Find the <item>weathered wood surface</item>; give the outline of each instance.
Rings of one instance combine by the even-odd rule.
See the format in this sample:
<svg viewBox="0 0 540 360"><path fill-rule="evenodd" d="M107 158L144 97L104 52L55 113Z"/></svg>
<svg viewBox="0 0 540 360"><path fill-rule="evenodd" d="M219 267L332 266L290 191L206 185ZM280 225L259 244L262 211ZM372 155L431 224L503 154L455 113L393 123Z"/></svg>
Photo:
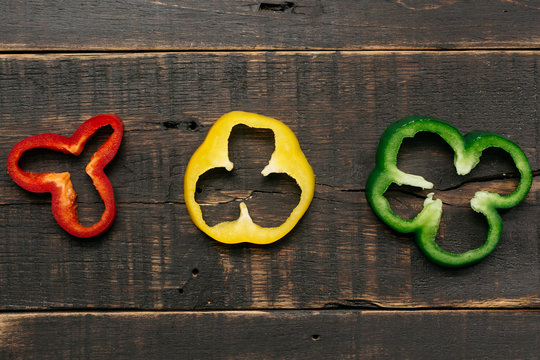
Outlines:
<svg viewBox="0 0 540 360"><path fill-rule="evenodd" d="M66 234L52 219L49 196L25 192L0 170L0 359L113 358L227 358L231 359L320 358L447 358L538 359L540 320L539 174L540 4L527 0L472 1L454 0L328 1L324 0L280 1L160 0L40 2L29 0L4 2L0 10L0 168L13 144L25 137L47 131L70 135L84 120L99 113L115 112L125 120L126 132L120 152L107 169L116 193L119 214L111 230L94 241L81 241ZM388 123L413 113L446 118L464 133L481 128L514 139L525 151L536 174L532 190L522 205L503 213L504 233L495 252L479 264L462 270L443 269L428 262L415 245L413 237L392 232L374 216L365 200L364 185L373 164L377 141ZM182 185L186 163L217 118L230 110L246 110L278 118L292 128L317 175L315 199L305 216L287 237L270 246L224 245L209 239L191 223L183 202ZM485 221L468 207L469 198L479 189L508 193L516 186L515 168L506 154L490 149L470 176L458 177L451 166L452 153L438 137L424 134L404 143L398 162L402 168L432 180L445 207L438 242L445 250L464 251L482 244L486 229ZM273 150L272 133L238 127L231 136L229 154L236 166L232 174L217 169L200 179L197 197L209 224L237 217L239 200L245 200L256 223L269 227L281 223L298 201L299 189L288 176L261 177L259 173ZM71 171L84 224L98 219L103 205L83 170L92 153L108 136L107 128L94 138L79 159L44 150L31 152L21 160L24 168L36 171ZM397 213L410 217L420 210L426 191L394 186L387 195Z"/></svg>
<svg viewBox="0 0 540 360"><path fill-rule="evenodd" d="M524 203L504 213L504 233L494 253L476 266L458 270L444 269L430 263L418 250L411 236L395 234L375 217L364 199L364 185L373 163L377 142L387 124L409 114L424 114L449 120L464 133L480 128L511 138L523 148L538 175L539 123L538 119L539 51L467 51L463 52L284 52L214 53L3 55L0 59L0 158L3 164L11 147L22 138L46 131L69 135L89 116L112 111L124 118L126 131L120 152L106 170L114 186L118 205L117 219L109 232L94 242L70 238L53 220L48 196L29 193L18 187L3 170L0 174L0 231L0 308L5 310L28 309L234 309L359 307L406 308L539 307L540 283L538 177ZM316 174L316 194L310 208L296 228L285 238L270 246L224 245L209 239L191 223L183 202L183 175L187 162L217 118L230 110L246 110L278 118L292 128ZM485 222L468 208L468 200L476 189L510 192L516 179L503 175L515 171L508 158L495 151L489 154L470 177L458 178L451 167L452 155L441 141L424 135L419 142L405 142L400 165L436 181L436 193L447 203L439 241L448 250L463 251L481 244L486 230ZM285 176L267 180L258 175L273 146L271 135L263 131L252 132L239 128L231 141L231 156L240 167L231 178L219 171L201 181L199 198L210 221L221 221L237 212L238 199L246 198L254 218L278 223L298 199L298 187ZM23 161L24 167L36 171L69 169L73 174L82 216L89 220L99 215L99 200L81 170L92 152L87 150L79 161L49 152L29 154ZM412 217L422 200L409 189L397 189L389 193L396 211ZM89 146L95 148L108 135L104 132Z"/></svg>
<svg viewBox="0 0 540 360"><path fill-rule="evenodd" d="M537 359L540 345L540 311L368 311L346 310L342 311L273 311L205 312L54 313L0 314L0 358L5 359L51 359L66 358L91 359L333 359Z"/></svg>
<svg viewBox="0 0 540 360"><path fill-rule="evenodd" d="M3 2L0 12L0 49L5 51L134 49L151 50L311 49L432 49L495 48L538 48L540 41L540 5L537 0L470 1L460 0L393 0L389 1L369 0L343 0L337 1L315 0L282 1L224 0L190 1L160 0L85 1L77 0L47 2L28 0Z"/></svg>

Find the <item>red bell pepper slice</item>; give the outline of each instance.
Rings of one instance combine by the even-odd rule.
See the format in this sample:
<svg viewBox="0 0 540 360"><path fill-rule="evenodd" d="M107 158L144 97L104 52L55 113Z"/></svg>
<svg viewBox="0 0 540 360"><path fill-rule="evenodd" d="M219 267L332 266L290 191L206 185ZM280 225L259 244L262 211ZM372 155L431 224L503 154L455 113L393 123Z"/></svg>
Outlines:
<svg viewBox="0 0 540 360"><path fill-rule="evenodd" d="M111 226L116 213L116 209L112 185L102 169L113 159L119 148L123 134L123 122L116 114L102 114L85 121L70 138L51 133L46 133L29 137L16 144L9 153L7 161L7 169L9 174L18 185L29 191L39 193L50 192L52 197L52 212L59 225L70 234L80 238L90 238L101 234ZM37 173L23 171L19 166L19 160L26 151L38 148L48 149L76 155L80 155L88 139L98 130L108 125L112 127L113 132L103 145L94 153L86 167L87 172L104 203L105 209L99 221L88 227L79 224L76 199L77 195L74 189L68 172L54 173L49 172Z"/></svg>

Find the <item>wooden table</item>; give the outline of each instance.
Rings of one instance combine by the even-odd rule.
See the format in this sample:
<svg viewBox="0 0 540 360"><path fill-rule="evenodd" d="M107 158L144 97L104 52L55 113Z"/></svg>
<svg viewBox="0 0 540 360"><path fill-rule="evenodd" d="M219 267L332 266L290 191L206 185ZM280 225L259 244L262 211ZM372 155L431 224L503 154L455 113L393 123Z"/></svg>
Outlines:
<svg viewBox="0 0 540 360"><path fill-rule="evenodd" d="M267 2L211 0L34 1L4 1L0 11L0 153L4 170L0 172L0 359L86 358L91 359L275 359L486 358L493 359L538 359L540 346L540 264L539 219L540 2L533 0L469 1L458 0L326 1ZM499 133L521 145L535 172L533 187L522 204L503 213L504 231L497 249L480 264L457 270L444 269L428 261L410 236L393 232L373 214L365 199L365 182L374 164L376 146L384 129L392 122L410 114L435 116L451 122L463 133L478 129ZM316 174L315 196L307 213L291 233L271 246L225 245L212 240L192 224L183 201L183 176L189 159L218 117L232 110L250 111L280 119L294 131ZM106 170L114 187L118 210L114 225L105 235L90 241L70 237L52 218L49 196L30 193L17 186L4 169L8 151L23 138L48 131L70 136L86 118L111 111L122 117L126 128L119 153ZM450 148L437 136L420 135L404 143L399 159L402 168L433 180L436 195L444 201L444 215L437 242L447 250L461 252L479 246L485 239L486 221L470 209L469 200L477 189L509 193L517 182L512 162L502 151L487 151L478 167L466 178L455 175ZM230 137L230 156L238 168L231 174L217 170L201 178L198 199L210 224L236 218L239 201L245 200L255 221L267 227L282 223L299 199L299 188L288 176L261 177L259 173L273 150L273 133L239 127ZM35 171L70 171L77 191L81 220L88 225L100 218L102 203L82 169L108 134L102 130L79 158L36 150L23 158L22 167ZM395 212L412 218L420 209L426 192L396 187L387 193Z"/></svg>

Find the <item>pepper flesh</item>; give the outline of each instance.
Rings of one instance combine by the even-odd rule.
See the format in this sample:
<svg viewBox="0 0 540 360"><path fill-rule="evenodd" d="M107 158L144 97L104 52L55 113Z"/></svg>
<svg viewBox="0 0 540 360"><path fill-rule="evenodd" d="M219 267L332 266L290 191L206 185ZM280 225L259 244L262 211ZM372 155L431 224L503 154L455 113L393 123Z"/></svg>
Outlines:
<svg viewBox="0 0 540 360"><path fill-rule="evenodd" d="M367 181L366 190L367 199L378 217L395 230L405 233L416 232L417 244L427 257L437 264L448 267L461 267L476 263L491 253L499 241L502 231L502 220L497 210L510 208L516 205L525 198L532 184L532 171L526 156L520 147L511 141L495 134L484 132L472 132L463 136L453 126L434 118L411 116L398 121L389 126L382 136L377 150L376 164ZM442 203L440 199L433 199L433 193L429 194L425 200L423 209L416 217L410 220L399 217L391 209L389 203L384 194L392 183L428 189L433 189L433 184L420 176L405 173L397 168L397 156L403 140L414 136L419 132L430 132L438 135L451 146L454 152L454 164L458 175L468 174L479 162L483 150L492 147L502 149L511 156L521 176L519 183L513 192L505 196L485 191L478 191L470 201L472 210L483 214L486 218L489 226L486 242L479 247L463 253L454 253L446 251L439 247L435 241L442 214Z"/></svg>
<svg viewBox="0 0 540 360"><path fill-rule="evenodd" d="M29 191L39 193L51 192L51 204L53 215L60 226L70 234L80 238L88 238L96 236L104 232L112 225L116 212L113 189L108 177L104 173L103 168L113 159L117 152L123 136L123 122L116 114L102 114L85 121L70 138L51 133L46 133L29 137L16 144L9 153L7 161L7 169L9 174L18 185ZM88 227L79 224L76 199L77 195L74 189L68 172L58 173L45 172L41 173L26 172L19 167L19 160L26 151L39 148L53 150L79 156L88 140L97 130L108 125L112 127L113 132L103 145L94 153L86 167L86 171L103 201L105 208L99 221Z"/></svg>
<svg viewBox="0 0 540 360"><path fill-rule="evenodd" d="M218 241L231 244L245 242L260 244L269 244L283 237L294 227L306 211L313 197L315 181L313 171L302 151L295 135L285 124L272 118L252 113L238 111L234 111L222 116L212 127L203 143L195 152L189 162L185 173L184 184L184 196L188 211L192 220L197 227L211 237ZM197 181L201 175L211 169L222 167L229 171L233 170L233 164L228 157L228 140L233 127L239 123L254 128L269 129L273 131L275 139L275 149L268 164L260 173L264 176L273 173L286 173L295 179L301 190L301 196L298 204L283 224L277 227L262 227L254 223L251 218L244 202L240 202L240 217L234 221L219 223L213 226L207 225L203 218L200 206L195 200L195 193Z"/></svg>

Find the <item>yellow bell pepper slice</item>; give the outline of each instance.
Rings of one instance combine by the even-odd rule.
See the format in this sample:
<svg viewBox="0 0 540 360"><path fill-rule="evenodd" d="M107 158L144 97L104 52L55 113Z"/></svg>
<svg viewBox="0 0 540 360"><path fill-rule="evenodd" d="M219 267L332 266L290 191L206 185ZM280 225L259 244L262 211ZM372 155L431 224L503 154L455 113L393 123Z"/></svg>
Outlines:
<svg viewBox="0 0 540 360"><path fill-rule="evenodd" d="M314 173L302 151L295 135L286 125L275 119L257 114L239 111L234 111L222 116L210 129L205 140L192 156L186 170L184 180L184 197L189 214L192 220L197 227L215 240L225 243L232 244L244 242L259 244L269 244L285 236L297 223L306 211L313 198L315 182ZM228 157L228 140L233 127L240 124L254 128L269 129L273 131L275 140L275 149L269 162L261 172L263 176L273 173L285 173L295 179L301 190L300 201L284 223L277 227L261 227L253 222L249 214L248 209L244 202L240 202L240 215L237 220L219 223L213 226L208 226L203 218L200 206L195 200L196 185L200 176L209 170L222 167L231 172L234 166Z"/></svg>

